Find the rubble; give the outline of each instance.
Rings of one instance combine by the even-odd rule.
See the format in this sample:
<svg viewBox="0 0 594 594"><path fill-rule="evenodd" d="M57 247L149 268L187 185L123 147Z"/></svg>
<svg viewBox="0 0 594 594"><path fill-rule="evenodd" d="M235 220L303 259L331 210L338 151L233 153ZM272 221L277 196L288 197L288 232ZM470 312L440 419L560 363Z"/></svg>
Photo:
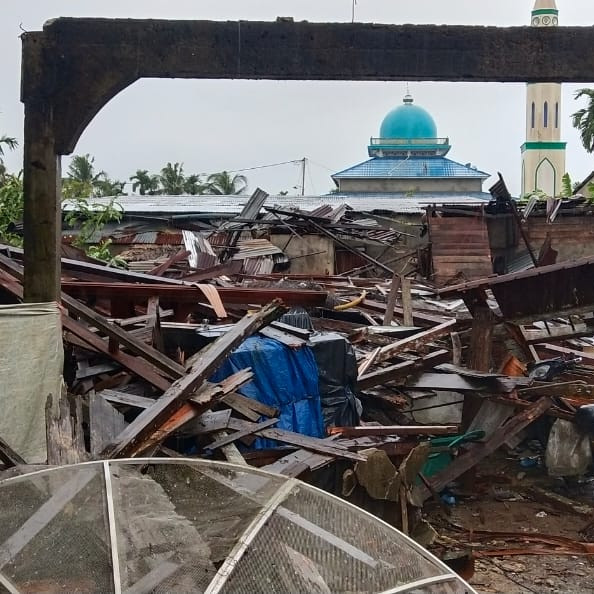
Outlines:
<svg viewBox="0 0 594 594"><path fill-rule="evenodd" d="M580 407L594 404L594 358L592 351L594 297L589 286L591 257L499 276L487 275L482 254L478 268L468 268L470 257L456 271L471 279L448 285L422 279L423 258L405 250L406 262L395 262L392 251L372 257L360 242L398 245L402 235L336 206L305 212L263 206L266 194L256 191L239 216L205 232L182 230L179 246L156 259L153 254L125 270L83 260L62 258L61 308L67 389L48 403L48 464L60 464L86 460L144 457L198 457L260 467L287 477L298 477L355 502L411 534L428 533L423 513L469 496L462 487L495 453L512 451L531 437L541 439L542 460L554 420L574 432L589 462L590 439L576 423ZM322 237L359 258L357 266L338 275L313 267L309 274L292 272L287 251L271 240L274 226L295 246L308 236ZM556 553L590 555L593 548L582 543L536 539L528 546L511 534L508 548L483 548L475 557L540 554L544 543L555 546ZM3 245L0 249L0 292L6 302L22 301L22 251ZM26 466L27 458L0 434L0 459L5 469ZM447 239L433 254L433 262L444 264L456 240ZM434 242L439 236L435 222L429 223Z"/></svg>

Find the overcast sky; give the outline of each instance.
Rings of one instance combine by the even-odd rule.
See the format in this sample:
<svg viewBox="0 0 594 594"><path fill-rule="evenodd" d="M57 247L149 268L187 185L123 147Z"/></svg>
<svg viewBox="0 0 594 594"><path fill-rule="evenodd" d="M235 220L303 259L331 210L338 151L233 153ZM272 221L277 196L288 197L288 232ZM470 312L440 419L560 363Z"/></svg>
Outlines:
<svg viewBox="0 0 594 594"><path fill-rule="evenodd" d="M96 117L83 134L74 153L90 153L96 157L96 165L115 178L126 180L139 167L157 172L167 161L183 162L186 173L199 173L241 169L307 158L306 194L325 193L334 185L329 175L366 159L369 137L377 135L383 115L401 102L406 83L358 82L211 81L146 79L137 82L117 96ZM321 21L351 21L352 0L125 0L0 0L0 132L22 139L23 111L19 98L21 30L38 30L48 18L63 16L236 20L273 20L278 16L290 16L298 20ZM521 84L447 83L410 83L416 103L428 109L436 121L439 136L448 136L453 147L448 157L465 164L469 162L494 175L501 170L513 193L519 192L521 167L520 146L525 139L525 86ZM465 24L508 26L529 24L533 0L357 0L356 21L402 24ZM570 115L579 107L572 94L584 84L563 86L562 119L562 138L568 142L567 169L574 180L582 179L594 169L594 157L585 153L570 122ZM252 189L258 185L272 194L285 189L294 194L300 183L300 166L292 164L246 172ZM594 0L557 0L562 25L594 25ZM5 159L10 169L21 169L22 154L18 151ZM70 158L63 158L64 171Z"/></svg>

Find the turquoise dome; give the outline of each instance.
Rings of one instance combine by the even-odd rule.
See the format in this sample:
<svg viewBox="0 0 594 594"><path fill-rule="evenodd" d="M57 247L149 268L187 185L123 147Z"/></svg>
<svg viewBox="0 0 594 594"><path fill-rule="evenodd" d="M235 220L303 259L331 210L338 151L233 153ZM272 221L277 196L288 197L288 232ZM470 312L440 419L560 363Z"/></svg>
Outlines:
<svg viewBox="0 0 594 594"><path fill-rule="evenodd" d="M382 122L380 129L380 138L390 138L415 139L419 138L430 139L437 138L437 128L435 122L430 114L424 109L413 104L413 100L410 95L406 95L404 99L404 104L394 109L387 114Z"/></svg>

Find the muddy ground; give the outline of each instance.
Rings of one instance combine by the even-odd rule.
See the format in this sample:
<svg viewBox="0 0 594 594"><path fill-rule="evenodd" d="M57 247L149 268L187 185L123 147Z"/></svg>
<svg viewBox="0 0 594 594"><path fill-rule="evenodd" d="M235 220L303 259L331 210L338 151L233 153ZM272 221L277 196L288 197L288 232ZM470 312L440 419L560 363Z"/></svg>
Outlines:
<svg viewBox="0 0 594 594"><path fill-rule="evenodd" d="M594 542L594 531L583 530L594 518L594 478L588 477L568 481L549 477L542 465L526 469L520 465L521 454L498 452L480 465L474 476L452 488L451 492L456 502L452 505L439 505L433 500L425 508L426 516L439 535L437 542L430 548L439 555L459 557L457 570L466 578L471 572L472 561L466 560L465 553L474 558L474 576L468 580L480 593L577 593L594 592L594 554L554 554L555 544L525 543L509 537L480 535L479 531L548 535L567 538L581 543ZM511 549L541 549L541 554L521 555L480 556L486 552ZM469 534L469 530L478 532Z"/></svg>

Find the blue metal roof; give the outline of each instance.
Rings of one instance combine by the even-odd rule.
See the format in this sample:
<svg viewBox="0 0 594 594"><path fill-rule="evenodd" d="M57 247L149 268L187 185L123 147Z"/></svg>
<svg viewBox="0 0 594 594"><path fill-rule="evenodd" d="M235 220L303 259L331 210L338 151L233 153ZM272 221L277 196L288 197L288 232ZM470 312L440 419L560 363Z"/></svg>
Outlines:
<svg viewBox="0 0 594 594"><path fill-rule="evenodd" d="M390 178L394 179L405 178L417 179L422 178L456 178L465 179L472 178L487 179L490 174L456 162L443 157L416 157L375 157L333 175L334 179L353 178Z"/></svg>

